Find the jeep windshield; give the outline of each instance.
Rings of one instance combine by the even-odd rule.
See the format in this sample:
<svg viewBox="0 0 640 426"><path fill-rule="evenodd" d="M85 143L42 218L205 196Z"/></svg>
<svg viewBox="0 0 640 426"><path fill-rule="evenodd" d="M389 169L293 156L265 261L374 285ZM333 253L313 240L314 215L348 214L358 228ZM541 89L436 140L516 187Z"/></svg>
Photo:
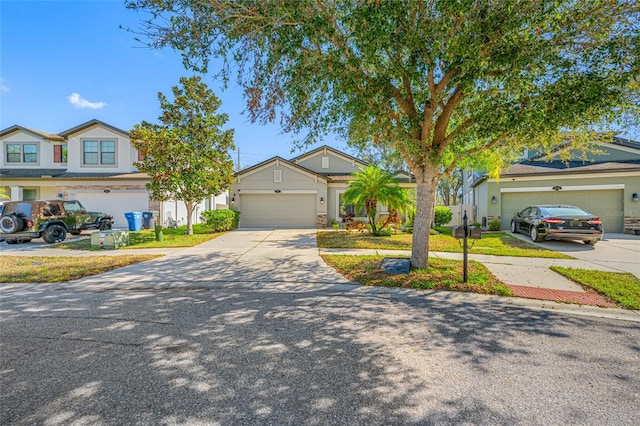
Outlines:
<svg viewBox="0 0 640 426"><path fill-rule="evenodd" d="M70 212L84 212L85 210L83 206L81 205L79 201L65 201L63 204L65 211Z"/></svg>

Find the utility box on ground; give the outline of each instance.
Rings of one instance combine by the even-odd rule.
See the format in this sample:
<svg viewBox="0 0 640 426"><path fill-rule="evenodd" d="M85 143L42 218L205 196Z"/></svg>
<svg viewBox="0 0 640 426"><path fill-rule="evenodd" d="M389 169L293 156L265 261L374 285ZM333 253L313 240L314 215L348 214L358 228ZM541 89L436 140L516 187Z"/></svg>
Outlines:
<svg viewBox="0 0 640 426"><path fill-rule="evenodd" d="M115 249L129 245L129 231L121 230L106 230L104 231L95 231L91 233L91 248Z"/></svg>

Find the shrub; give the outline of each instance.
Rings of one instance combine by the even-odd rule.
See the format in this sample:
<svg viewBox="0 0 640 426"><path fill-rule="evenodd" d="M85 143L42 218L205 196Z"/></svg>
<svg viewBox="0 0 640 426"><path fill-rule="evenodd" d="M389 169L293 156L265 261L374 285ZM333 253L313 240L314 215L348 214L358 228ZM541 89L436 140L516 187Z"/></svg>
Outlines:
<svg viewBox="0 0 640 426"><path fill-rule="evenodd" d="M489 224L489 230L492 231L499 231L500 229L500 221L496 219L496 220L491 221Z"/></svg>
<svg viewBox="0 0 640 426"><path fill-rule="evenodd" d="M331 227L336 230L339 229L340 225L338 221L334 219L331 223Z"/></svg>
<svg viewBox="0 0 640 426"><path fill-rule="evenodd" d="M201 213L201 219L215 232L222 232L234 229L238 227L240 213L233 210L209 210Z"/></svg>
<svg viewBox="0 0 640 426"><path fill-rule="evenodd" d="M382 236L382 237L386 236L390 236L393 234L393 230L392 230L388 228L383 228L385 229L379 229L373 232L373 235L376 236Z"/></svg>
<svg viewBox="0 0 640 426"><path fill-rule="evenodd" d="M435 212L434 221L436 225L443 225L450 222L452 218L453 214L449 208L444 206L435 206Z"/></svg>

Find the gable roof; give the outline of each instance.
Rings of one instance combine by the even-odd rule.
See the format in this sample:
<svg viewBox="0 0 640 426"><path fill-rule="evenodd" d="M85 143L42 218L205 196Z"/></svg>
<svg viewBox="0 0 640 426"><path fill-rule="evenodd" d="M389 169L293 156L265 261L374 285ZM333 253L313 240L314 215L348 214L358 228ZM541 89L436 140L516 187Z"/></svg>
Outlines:
<svg viewBox="0 0 640 426"><path fill-rule="evenodd" d="M329 151L335 155L341 157L350 161L356 162L364 166L369 164L357 158L338 150L327 145L324 145L320 147L308 152L302 154L298 156L291 159L290 162L298 162L308 157L314 156L324 151Z"/></svg>
<svg viewBox="0 0 640 426"><path fill-rule="evenodd" d="M120 133L130 138L130 134L128 132L108 124L96 119L93 119L74 127L60 133L61 136L68 138L69 136L82 131L90 127L95 125L99 125L105 127L118 133Z"/></svg>
<svg viewBox="0 0 640 426"><path fill-rule="evenodd" d="M61 136L56 134L51 134L39 131L22 126L16 125L7 128L0 131L0 137L4 137L12 133L20 131L26 133L49 140L54 141L62 141L66 140Z"/></svg>
<svg viewBox="0 0 640 426"><path fill-rule="evenodd" d="M276 162L280 162L292 168L297 169L302 172L320 178L324 180L329 180L327 176L321 174L311 170L278 156L273 157L253 166L242 170L235 173L235 176L240 177L244 175L251 174L257 171L263 167L271 163Z"/></svg>

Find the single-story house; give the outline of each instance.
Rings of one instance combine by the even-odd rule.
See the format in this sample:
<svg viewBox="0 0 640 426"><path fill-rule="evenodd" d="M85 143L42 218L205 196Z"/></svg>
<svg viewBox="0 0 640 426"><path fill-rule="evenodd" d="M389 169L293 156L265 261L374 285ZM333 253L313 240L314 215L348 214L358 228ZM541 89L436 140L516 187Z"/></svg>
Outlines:
<svg viewBox="0 0 640 426"><path fill-rule="evenodd" d="M186 210L183 203L174 201L159 202L151 199L145 185L150 180L147 175L138 171L133 163L139 160L137 150L131 145L129 133L98 120L92 120L57 134L51 134L15 125L0 131L0 146L2 150L0 161L0 188L13 200L54 199L78 199L89 211L100 211L110 214L114 217L116 227L128 227L124 213L135 211L158 211L162 221L170 217L185 222ZM199 215L203 210L226 208L226 193L218 197L212 197L200 204L194 218L197 224Z"/></svg>
<svg viewBox="0 0 640 426"><path fill-rule="evenodd" d="M640 142L619 138L613 138L612 142L599 144L598 152L588 153L585 159L580 152L573 152L569 159L561 159L558 151L525 159L511 166L502 172L499 179L492 178L487 175L475 175L467 173L464 179L474 180L468 187L465 202L471 201L476 207L476 220L484 225L498 219L503 230L509 229L512 216L530 205L549 204L566 204L578 206L602 218L605 232L626 233L634 233L640 230Z"/></svg>
<svg viewBox="0 0 640 426"><path fill-rule="evenodd" d="M366 162L328 146L323 146L288 160L280 157L274 157L236 173L236 180L231 186L231 203L230 208L241 212L240 227L312 227L325 228L334 220L340 222L344 213L353 213L360 216L362 212L354 212L353 207L344 203L342 196L354 174L367 166ZM415 189L415 183L409 173L400 172L395 175L402 187ZM378 211L383 215L388 212L385 206L380 205Z"/></svg>

